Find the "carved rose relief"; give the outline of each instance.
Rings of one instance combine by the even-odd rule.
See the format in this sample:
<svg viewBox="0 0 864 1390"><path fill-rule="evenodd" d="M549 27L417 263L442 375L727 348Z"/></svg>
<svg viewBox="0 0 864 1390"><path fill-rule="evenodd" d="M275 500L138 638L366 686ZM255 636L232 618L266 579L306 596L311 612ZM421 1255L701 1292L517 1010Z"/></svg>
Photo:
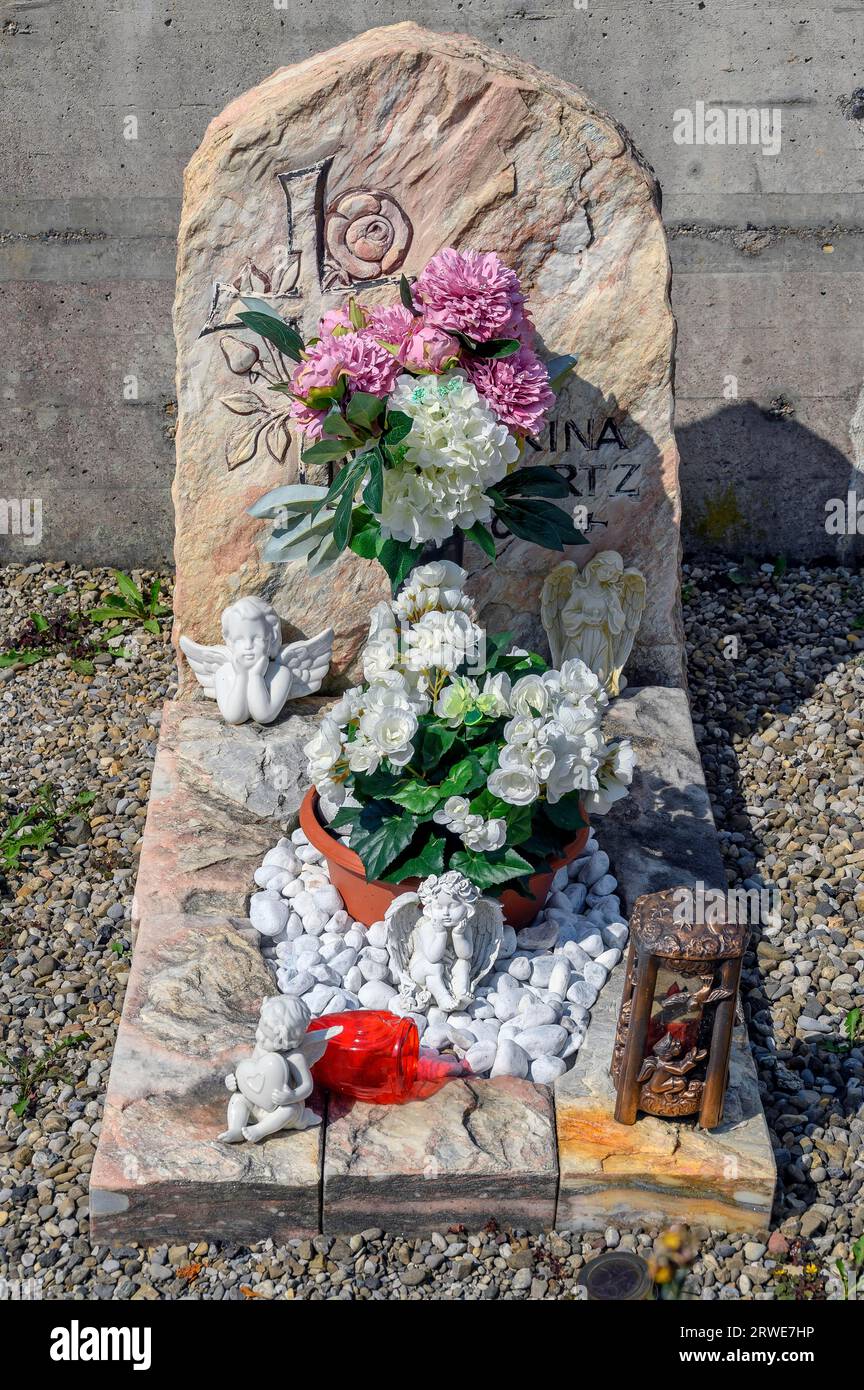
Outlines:
<svg viewBox="0 0 864 1390"><path fill-rule="evenodd" d="M374 280L390 275L402 265L411 243L413 232L410 221L394 197L385 192L352 188L340 194L328 207L325 224L326 259L322 287L347 286L356 281Z"/></svg>

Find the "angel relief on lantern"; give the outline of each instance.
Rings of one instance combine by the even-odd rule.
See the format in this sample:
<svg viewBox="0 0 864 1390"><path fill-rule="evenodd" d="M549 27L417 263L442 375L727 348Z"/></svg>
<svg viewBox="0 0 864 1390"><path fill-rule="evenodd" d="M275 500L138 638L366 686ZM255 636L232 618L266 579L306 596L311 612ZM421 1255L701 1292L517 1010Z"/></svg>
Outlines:
<svg viewBox="0 0 864 1390"><path fill-rule="evenodd" d="M670 1119L698 1113L703 1128L714 1128L722 1117L737 992L748 929L731 922L681 923L675 916L675 890L640 897L631 922L631 942L611 1068L617 1091L616 1120L633 1124L638 1111Z"/></svg>
<svg viewBox="0 0 864 1390"><path fill-rule="evenodd" d="M247 596L230 605L222 614L222 631L226 645L207 647L181 635L180 646L206 695L215 700L226 723L239 724L251 719L268 725L277 718L289 697L296 698L318 691L328 670L332 654L333 630L327 629L311 639L282 644L280 620L271 604L256 596Z"/></svg>

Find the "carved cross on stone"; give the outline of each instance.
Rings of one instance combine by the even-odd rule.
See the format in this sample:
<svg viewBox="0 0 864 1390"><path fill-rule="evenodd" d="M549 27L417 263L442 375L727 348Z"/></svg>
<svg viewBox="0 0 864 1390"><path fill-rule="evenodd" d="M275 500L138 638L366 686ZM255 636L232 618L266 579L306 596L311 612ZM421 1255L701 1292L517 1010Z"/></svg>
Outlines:
<svg viewBox="0 0 864 1390"><path fill-rule="evenodd" d="M286 246L278 250L270 267L260 267L248 260L231 282L216 281L209 314L199 336L227 329L243 329L243 324L236 318L241 294L260 298L297 327L304 338L311 336L327 304L367 287L391 282L404 261L413 236L412 224L391 192L361 187L348 188L328 202L327 186L332 157L307 167L276 174L286 197L287 219Z"/></svg>

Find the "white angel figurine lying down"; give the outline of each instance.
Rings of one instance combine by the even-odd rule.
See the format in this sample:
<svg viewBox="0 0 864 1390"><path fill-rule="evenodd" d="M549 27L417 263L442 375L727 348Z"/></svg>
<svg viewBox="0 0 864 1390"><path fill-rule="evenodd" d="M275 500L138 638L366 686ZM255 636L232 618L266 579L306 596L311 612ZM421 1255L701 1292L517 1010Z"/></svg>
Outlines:
<svg viewBox="0 0 864 1390"><path fill-rule="evenodd" d="M272 996L262 1002L253 1055L241 1061L224 1080L232 1094L228 1106L228 1129L217 1137L224 1143L257 1142L281 1130L301 1130L320 1124L322 1118L304 1104L314 1087L311 1069L323 1056L330 1039L342 1032L341 1025L306 1033L312 1015L302 999L289 996Z"/></svg>
<svg viewBox="0 0 864 1390"><path fill-rule="evenodd" d="M216 701L226 723L239 724L252 719L264 725L275 721L289 697L297 698L318 691L328 670L332 654L333 630L329 628L312 638L282 645L280 621L272 605L256 595L240 599L224 610L221 618L225 646L206 647L182 635L179 644L205 693Z"/></svg>

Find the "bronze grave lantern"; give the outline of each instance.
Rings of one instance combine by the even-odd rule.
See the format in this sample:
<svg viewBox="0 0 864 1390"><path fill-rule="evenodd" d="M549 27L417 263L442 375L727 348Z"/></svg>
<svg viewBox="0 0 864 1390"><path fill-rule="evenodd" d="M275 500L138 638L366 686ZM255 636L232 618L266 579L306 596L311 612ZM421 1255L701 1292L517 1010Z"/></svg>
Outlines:
<svg viewBox="0 0 864 1390"><path fill-rule="evenodd" d="M698 1113L700 1126L709 1130L720 1124L728 1078L729 1058L743 955L748 937L748 926L721 921L694 922L682 920L682 890L673 889L640 897L634 906L624 988L610 1070L616 1087L615 1121L634 1125L638 1111L661 1117L678 1118Z"/></svg>

